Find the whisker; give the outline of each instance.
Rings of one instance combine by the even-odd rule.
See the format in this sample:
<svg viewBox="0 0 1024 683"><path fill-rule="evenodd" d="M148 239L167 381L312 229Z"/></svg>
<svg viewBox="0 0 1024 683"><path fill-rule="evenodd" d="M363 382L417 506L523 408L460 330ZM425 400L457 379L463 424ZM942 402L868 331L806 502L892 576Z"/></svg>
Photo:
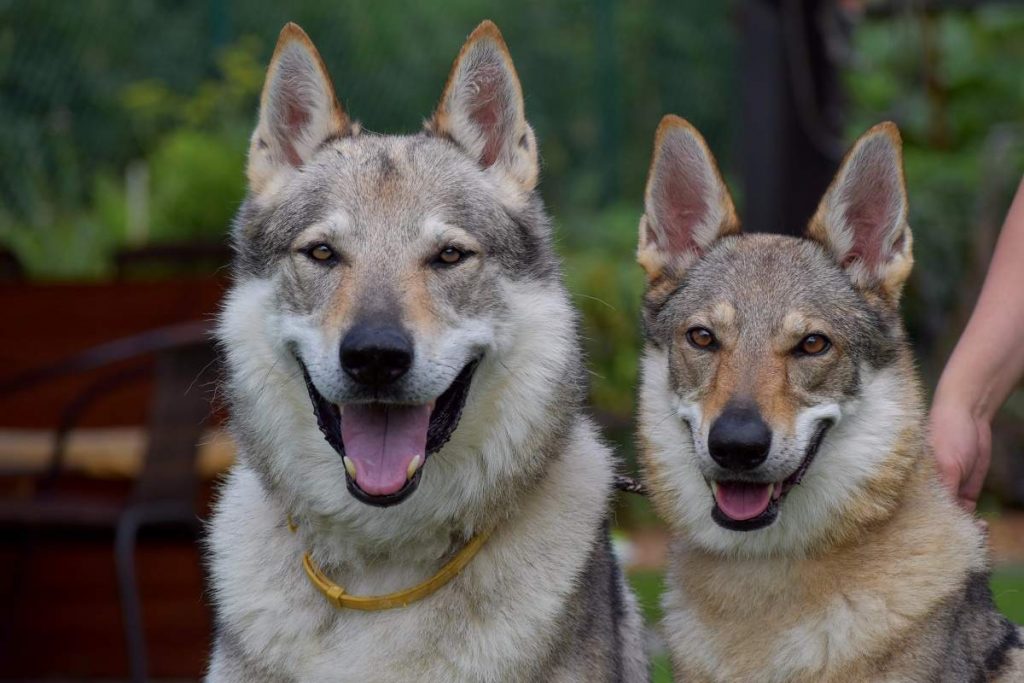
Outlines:
<svg viewBox="0 0 1024 683"><path fill-rule="evenodd" d="M602 304L612 311L617 311L616 307L604 300L597 297L585 294L580 293L576 293L576 296L588 299L590 299Z"/></svg>

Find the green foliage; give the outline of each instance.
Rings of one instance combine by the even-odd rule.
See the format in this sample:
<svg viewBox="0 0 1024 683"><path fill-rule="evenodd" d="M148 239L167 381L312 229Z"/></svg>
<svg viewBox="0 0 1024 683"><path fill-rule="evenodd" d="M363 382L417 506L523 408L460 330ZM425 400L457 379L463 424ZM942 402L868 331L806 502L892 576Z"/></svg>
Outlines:
<svg viewBox="0 0 1024 683"><path fill-rule="evenodd" d="M62 211L41 215L30 225L0 219L0 241L15 252L28 272L38 277L50 279L99 278L109 275L111 266L109 256L123 238L104 217L104 212L94 210L86 211L77 208L66 212ZM107 177L97 179L96 194L103 199L99 202L110 207L113 214L117 212L112 196L118 193Z"/></svg>
<svg viewBox="0 0 1024 683"><path fill-rule="evenodd" d="M728 149L730 111L737 104L729 3L653 0L624 4L613 0L525 1L512 4L488 0L456 0L443 6L399 0L366 3L299 0L284 5L264 0L242 4L223 1L187 0L170 7L163 3L0 3L0 156L0 235L23 230L48 231L52 241L61 233L47 228L58 214L66 221L98 214L95 177L119 178L128 166L143 160L150 168L151 239L215 237L226 231L228 206L238 201L245 139L255 121L257 96L275 36L287 20L305 25L320 49L345 107L371 131L414 132L434 107L459 44L483 17L498 21L514 55L527 96L528 115L542 143L545 197L558 216L592 215L617 201L636 201L642 190L653 128L664 111L682 111L698 123L718 150ZM110 233L96 249L76 252L83 258L101 258L128 236L122 221L97 228ZM35 276L80 276L103 273L107 266L90 264L50 271L42 262L26 256ZM20 252L26 238L0 238Z"/></svg>
<svg viewBox="0 0 1024 683"><path fill-rule="evenodd" d="M123 88L144 75L174 83L196 82L206 67L200 60L207 51L196 51L197 27L201 26L205 2L177 3L172 9L155 2L22 2L0 2L0 147L0 222L24 223L32 230L41 229L57 214L72 217L88 203L95 175L104 172L118 173L129 160L139 157L140 147L118 98Z"/></svg>
<svg viewBox="0 0 1024 683"><path fill-rule="evenodd" d="M664 592L664 577L661 571L645 570L631 572L628 577L630 584L636 595L639 606L646 622L655 625L662 617L661 597Z"/></svg>
<svg viewBox="0 0 1024 683"><path fill-rule="evenodd" d="M568 286L583 317L582 333L591 371L591 398L596 409L622 417L629 416L632 410L640 341L640 306L643 287L643 278L639 266L635 263L636 233L640 212L636 205L620 204L594 215L574 217L561 231L567 238L563 248Z"/></svg>
<svg viewBox="0 0 1024 683"><path fill-rule="evenodd" d="M147 80L132 84L124 90L122 101L141 139L147 141L151 193L150 220L150 238L156 241L221 240L245 192L245 151L263 78L259 41L248 37L225 50L218 59L218 78L203 80L194 93L183 95L176 93L159 81Z"/></svg>
<svg viewBox="0 0 1024 683"><path fill-rule="evenodd" d="M263 76L259 41L245 39L223 51L217 61L217 77L202 80L194 93L178 94L161 81L150 79L132 83L122 89L118 101L122 125L132 132L148 175L148 231L144 238L158 243L193 240L223 241L227 227L245 192L244 167L246 145ZM90 278L110 275L112 253L131 244L133 237L128 227L126 191L119 175L107 170L96 171L89 191L81 191L82 202L58 191L62 187L81 183L72 153L67 164L54 174L57 191L46 189L50 184L38 178L27 185L33 196L26 211L13 204L0 209L0 242L17 253L31 275L47 278Z"/></svg>
<svg viewBox="0 0 1024 683"><path fill-rule="evenodd" d="M183 129L174 132L161 142L150 158L152 196L150 237L155 241L196 240L218 241L223 239L231 219L245 193L244 165L245 161L244 142L201 131Z"/></svg>
<svg viewBox="0 0 1024 683"><path fill-rule="evenodd" d="M653 630L657 630L662 615L661 600L664 590L664 577L662 572L651 570L629 572L627 576L629 583L635 594L646 624ZM663 652L654 652L652 658L652 683L671 683L673 677L667 655Z"/></svg>
<svg viewBox="0 0 1024 683"><path fill-rule="evenodd" d="M1024 624L1024 567L1004 567L994 571L990 584L995 602L999 610L1008 618L1016 624Z"/></svg>
<svg viewBox="0 0 1024 683"><path fill-rule="evenodd" d="M981 6L970 12L946 12L934 17L909 13L898 18L859 25L855 35L856 60L845 79L852 99L849 133L851 139L879 120L890 119L899 123L904 140L905 163L916 264L905 307L909 329L922 349L949 342L952 311L970 304L973 293L965 279L978 244L980 221L987 212L993 220L1004 214L1024 167L1024 82L1020 77L1020 65L1024 59L1024 10L1016 6Z"/></svg>
<svg viewBox="0 0 1024 683"><path fill-rule="evenodd" d="M231 144L244 143L244 138L255 119L256 104L264 76L264 68L261 42L251 36L242 39L221 52L217 60L217 78L202 80L192 92L181 93L174 90L165 82L150 78L131 83L123 89L120 101L139 138L148 143L145 148L158 143L161 135L179 129L211 131L228 139Z"/></svg>
<svg viewBox="0 0 1024 683"><path fill-rule="evenodd" d="M131 242L123 178L126 168L141 161L149 169L148 240L222 239L244 191L244 155L273 38L287 20L303 23L319 47L345 107L371 131L413 132L434 107L458 44L484 16L495 19L505 34L526 92L528 116L541 139L545 198L556 217L569 287L581 310L596 410L621 424L632 414L637 362L642 275L632 258L653 129L663 112L683 113L700 127L728 171L737 155L730 153L740 101L732 3L662 0L571 0L567 2L458 0L439 6L400 0L367 3L296 0L287 6L262 0L247 4L190 0L169 8L163 3L0 3L0 158L0 243L17 251L35 277L101 277L109 273L111 252ZM1024 84L1018 73L1024 58L1024 9L997 4L928 18L912 13L856 26L853 64L848 72L850 139L878 120L894 119L903 129L917 263L905 305L918 348L932 348L951 327L949 311L970 294L963 289L981 204L1004 209L1013 185L1005 180L1024 171L1024 142L994 160L994 130L1023 140Z"/></svg>

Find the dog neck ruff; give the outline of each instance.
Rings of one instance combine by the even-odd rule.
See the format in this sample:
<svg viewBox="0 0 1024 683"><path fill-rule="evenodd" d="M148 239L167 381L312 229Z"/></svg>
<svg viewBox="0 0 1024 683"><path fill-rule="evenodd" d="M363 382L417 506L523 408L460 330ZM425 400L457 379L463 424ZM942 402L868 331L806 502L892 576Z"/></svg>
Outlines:
<svg viewBox="0 0 1024 683"><path fill-rule="evenodd" d="M367 611L379 611L407 606L431 595L451 581L476 555L487 540L489 533L482 533L475 536L434 575L428 579L408 589L379 596L356 596L348 594L343 587L328 579L314 563L308 551L303 554L302 563L305 572L313 586L336 608L346 608ZM298 528L288 516L288 527L294 533Z"/></svg>

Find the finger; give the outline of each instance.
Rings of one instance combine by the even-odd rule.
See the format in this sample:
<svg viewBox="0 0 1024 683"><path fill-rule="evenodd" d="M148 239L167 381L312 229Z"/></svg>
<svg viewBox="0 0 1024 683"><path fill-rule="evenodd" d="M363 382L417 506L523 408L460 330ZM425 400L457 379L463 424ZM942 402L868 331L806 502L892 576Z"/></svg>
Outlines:
<svg viewBox="0 0 1024 683"><path fill-rule="evenodd" d="M971 511L975 509L985 483L987 472L987 464L982 462L981 458L975 457L973 460L971 471L965 474L961 481L958 494L961 498L966 499L971 501Z"/></svg>
<svg viewBox="0 0 1024 683"><path fill-rule="evenodd" d="M984 478L973 477L961 483L958 494L961 498L972 501L972 509L976 506L981 494L984 482Z"/></svg>
<svg viewBox="0 0 1024 683"><path fill-rule="evenodd" d="M950 462L936 454L936 459L941 482L954 496L959 495L961 487L961 474L960 467L955 462Z"/></svg>
<svg viewBox="0 0 1024 683"><path fill-rule="evenodd" d="M961 505L968 511L973 513L976 509L978 500L980 493L981 483L975 481L974 472L969 473L964 473L963 477L958 483L957 497Z"/></svg>
<svg viewBox="0 0 1024 683"><path fill-rule="evenodd" d="M954 496L959 495L960 489L960 476L956 467L947 467L940 465L939 471L941 481L945 487L951 491Z"/></svg>

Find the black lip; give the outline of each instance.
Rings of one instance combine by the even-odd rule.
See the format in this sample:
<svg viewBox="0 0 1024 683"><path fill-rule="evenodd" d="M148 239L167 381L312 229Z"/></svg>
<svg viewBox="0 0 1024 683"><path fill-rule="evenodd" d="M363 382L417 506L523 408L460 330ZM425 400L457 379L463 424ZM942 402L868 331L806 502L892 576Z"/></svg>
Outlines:
<svg viewBox="0 0 1024 683"><path fill-rule="evenodd" d="M347 490L358 500L369 505L379 507L388 507L402 502L412 494L418 487L422 472L422 466L409 481L400 489L394 493L382 495L372 495L367 493L346 473L345 477Z"/></svg>
<svg viewBox="0 0 1024 683"><path fill-rule="evenodd" d="M734 520L721 511L713 495L712 519L720 526L727 529L737 531L752 531L770 526L778 517L781 504L791 489L799 484L816 456L827 431L834 423L831 419L820 420L817 431L809 444L803 460L795 472L782 483L782 492L779 498L771 500L767 508L759 516L746 520Z"/></svg>
<svg viewBox="0 0 1024 683"><path fill-rule="evenodd" d="M458 426L474 373L481 359L477 358L468 363L445 391L436 399L428 427L425 459L443 448ZM338 407L323 397L315 387L304 363L297 358L302 371L318 426L325 439L340 456L344 458L345 450L341 435L341 415ZM417 490L425 463L399 491L384 495L373 495L366 492L345 471L346 487L357 500L376 507L388 507L402 502Z"/></svg>
<svg viewBox="0 0 1024 683"><path fill-rule="evenodd" d="M788 478L783 483L783 498L794 486L799 485L818 452L821 444L828 430L835 422L830 419L820 420L817 430L810 443L804 458L797 470Z"/></svg>
<svg viewBox="0 0 1024 683"><path fill-rule="evenodd" d="M736 531L751 531L763 528L772 524L778 516L780 499L772 499L767 507L759 516L745 520L736 520L729 517L720 509L716 501L713 505L712 518L720 527Z"/></svg>

